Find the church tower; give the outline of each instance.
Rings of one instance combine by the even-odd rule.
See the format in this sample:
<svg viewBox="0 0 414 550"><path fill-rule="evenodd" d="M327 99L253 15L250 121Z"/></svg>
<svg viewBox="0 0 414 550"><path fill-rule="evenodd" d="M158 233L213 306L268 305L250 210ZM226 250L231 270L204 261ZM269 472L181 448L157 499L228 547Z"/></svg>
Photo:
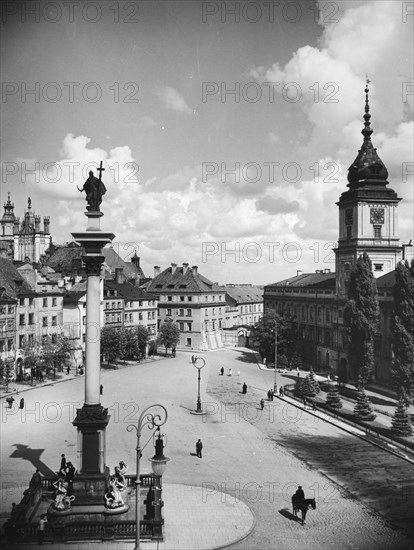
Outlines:
<svg viewBox="0 0 414 550"><path fill-rule="evenodd" d="M369 91L367 79L365 90L366 98L365 102L364 127L361 133L364 137L362 145L356 158L348 170L348 190L341 194L340 200L336 203L339 207L339 233L338 246L335 250L336 260L336 287L338 295L346 296L346 284L351 266L363 252L367 252L373 265L373 273L377 277L394 270L402 255L402 249L398 235L397 209L400 199L394 190L388 188L388 172L372 144L371 139L372 130L370 126Z"/></svg>
<svg viewBox="0 0 414 550"><path fill-rule="evenodd" d="M0 221L0 227L1 225L0 234L0 239L5 240L9 240L13 239L13 230L15 218L14 211L14 203L11 202L10 197L10 193L8 193L8 199L6 203L4 203L4 213Z"/></svg>

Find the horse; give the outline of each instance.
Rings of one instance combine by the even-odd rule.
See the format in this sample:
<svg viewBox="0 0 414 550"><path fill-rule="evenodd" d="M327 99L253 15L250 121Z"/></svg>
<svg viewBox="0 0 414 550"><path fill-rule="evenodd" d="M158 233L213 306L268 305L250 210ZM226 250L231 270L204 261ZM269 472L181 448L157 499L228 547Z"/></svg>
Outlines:
<svg viewBox="0 0 414 550"><path fill-rule="evenodd" d="M311 508L315 510L316 508L316 503L315 499L309 499L299 500L295 499L295 495L293 495L292 498L292 503L293 513L295 517L297 517L297 513L300 509L302 513L302 525L306 524L306 520L305 522L307 510Z"/></svg>

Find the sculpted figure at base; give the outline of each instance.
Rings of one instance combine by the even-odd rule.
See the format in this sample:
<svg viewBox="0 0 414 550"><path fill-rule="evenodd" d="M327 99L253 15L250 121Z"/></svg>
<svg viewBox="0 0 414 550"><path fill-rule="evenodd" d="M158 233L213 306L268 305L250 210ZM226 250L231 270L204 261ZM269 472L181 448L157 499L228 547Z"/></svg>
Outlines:
<svg viewBox="0 0 414 550"><path fill-rule="evenodd" d="M52 506L55 510L62 511L67 510L71 508L71 503L75 500L75 496L68 496L67 493L68 487L68 483L61 477L52 484L56 489L56 494L55 499Z"/></svg>
<svg viewBox="0 0 414 550"><path fill-rule="evenodd" d="M109 486L107 492L104 496L105 500L105 506L112 509L120 507L124 505L124 502L122 498L121 493L117 486L115 476L111 476L109 483Z"/></svg>

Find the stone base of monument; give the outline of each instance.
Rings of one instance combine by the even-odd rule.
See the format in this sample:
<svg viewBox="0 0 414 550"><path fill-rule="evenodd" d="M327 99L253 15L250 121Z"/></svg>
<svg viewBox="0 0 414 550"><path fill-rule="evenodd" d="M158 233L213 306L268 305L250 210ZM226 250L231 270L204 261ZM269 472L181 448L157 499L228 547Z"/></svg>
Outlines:
<svg viewBox="0 0 414 550"><path fill-rule="evenodd" d="M109 469L107 466L104 474L77 474L74 479L73 484L73 493L76 498L76 506L82 505L103 504L104 502L104 495L106 494L110 475Z"/></svg>
<svg viewBox="0 0 414 550"><path fill-rule="evenodd" d="M123 514L129 511L129 506L126 504L116 508L106 508L103 504L99 505L77 505L73 504L70 509L60 511L53 508L51 504L47 512L48 518L52 521L54 519L65 518L65 521L78 522L80 521L89 522L105 521L105 517Z"/></svg>

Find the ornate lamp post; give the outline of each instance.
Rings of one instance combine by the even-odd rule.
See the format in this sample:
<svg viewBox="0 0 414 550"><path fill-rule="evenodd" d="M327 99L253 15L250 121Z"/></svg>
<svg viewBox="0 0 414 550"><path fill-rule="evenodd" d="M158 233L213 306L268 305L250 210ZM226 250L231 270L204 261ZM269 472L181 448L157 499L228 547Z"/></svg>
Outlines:
<svg viewBox="0 0 414 550"><path fill-rule="evenodd" d="M274 391L276 394L277 390L277 321L276 319L275 326L275 362L274 381Z"/></svg>
<svg viewBox="0 0 414 550"><path fill-rule="evenodd" d="M200 393L201 371L201 370L205 365L205 360L202 358L195 356L193 356L192 361L193 365L198 371L198 392L196 413L198 413L202 414L201 402ZM202 362L202 364L197 365L198 362Z"/></svg>
<svg viewBox="0 0 414 550"><path fill-rule="evenodd" d="M136 478L135 482L136 488L136 525L135 550L140 550L140 487L141 483L140 478L140 466L141 452L140 439L142 432L142 428L147 425L150 430L156 428L159 432L159 428L167 422L168 414L164 406L158 404L154 404L144 409L139 418L137 425L131 424L127 426L127 431L136 430L137 441L136 454ZM164 456L163 451L163 440L160 433L156 442L156 452L154 456L151 460L154 474L161 477L164 472L167 463L170 459ZM148 411L153 408L162 409L157 413L149 413Z"/></svg>

